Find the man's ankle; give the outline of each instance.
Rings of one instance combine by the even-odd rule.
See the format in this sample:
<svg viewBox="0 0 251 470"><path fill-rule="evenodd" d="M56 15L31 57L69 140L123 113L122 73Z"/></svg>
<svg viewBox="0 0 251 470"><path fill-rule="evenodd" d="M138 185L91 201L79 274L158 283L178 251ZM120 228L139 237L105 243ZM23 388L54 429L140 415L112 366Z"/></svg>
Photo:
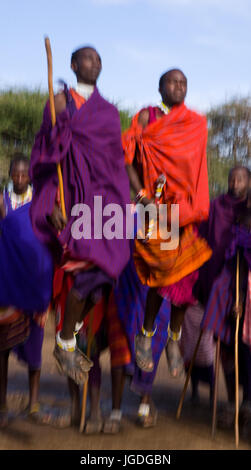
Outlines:
<svg viewBox="0 0 251 470"><path fill-rule="evenodd" d="M71 352L75 350L76 348L76 337L74 336L70 339L63 339L60 334L60 332L58 332L56 336L56 342L59 347L65 351Z"/></svg>

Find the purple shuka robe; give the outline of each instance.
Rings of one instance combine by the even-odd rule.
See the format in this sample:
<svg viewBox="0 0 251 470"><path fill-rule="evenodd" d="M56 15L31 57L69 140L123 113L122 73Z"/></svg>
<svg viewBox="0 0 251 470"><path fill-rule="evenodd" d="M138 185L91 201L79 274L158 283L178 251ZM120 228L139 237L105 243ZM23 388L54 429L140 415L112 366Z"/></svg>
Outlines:
<svg viewBox="0 0 251 470"><path fill-rule="evenodd" d="M37 135L31 156L31 168L30 173L34 191L31 209L31 218L34 231L38 238L50 247L58 261L62 260L63 247L67 245L67 258L90 261L106 273L110 277L116 280L129 260L129 240L126 240L126 224L125 220L126 204L130 204L129 183L125 167L121 138L121 133L119 115L117 109L103 98L96 87L90 98L77 111L71 94L66 90L67 104L66 110L57 116L57 121L55 126L52 130L49 104L46 105L41 128ZM94 229L99 225L102 234L102 227L115 213L108 211L108 216L98 216L94 225L94 196L102 196L102 204L103 208L109 204L117 204L121 222L116 226L121 238L106 239L103 235L98 239L94 239ZM65 228L58 237L47 220L47 216L51 214L55 203L58 181L56 165L60 161L63 177L65 203L68 222ZM91 239L76 239L71 236L71 226L82 214L77 217L71 216L72 206L83 202L90 208L91 216Z"/></svg>
<svg viewBox="0 0 251 470"><path fill-rule="evenodd" d="M213 250L212 258L200 269L199 278L199 285L201 298L204 302L205 310L201 326L202 329L206 329L213 330L215 336L219 336L223 342L228 343L232 341L233 330L234 322L231 314L235 297L236 253L238 248L240 248L249 269L251 268L251 238L249 232L243 227L236 226L238 213L246 207L246 201L242 201L235 199L227 193L212 201L208 221L200 227L200 232L207 240ZM240 288L246 293L246 279Z"/></svg>
<svg viewBox="0 0 251 470"><path fill-rule="evenodd" d="M234 226L232 231L233 237L230 245L226 250L226 257L224 266L220 274L214 281L204 315L201 325L202 329L209 329L214 331L215 336L220 336L222 341L226 343L234 342L235 322L232 312L236 294L236 253L239 248L241 251L241 255L245 258L246 264L246 269L251 270L251 236L245 227ZM239 289L246 293L247 289L247 276L245 276ZM242 321L246 314L246 312L242 317ZM248 345L250 346L250 341L248 341Z"/></svg>

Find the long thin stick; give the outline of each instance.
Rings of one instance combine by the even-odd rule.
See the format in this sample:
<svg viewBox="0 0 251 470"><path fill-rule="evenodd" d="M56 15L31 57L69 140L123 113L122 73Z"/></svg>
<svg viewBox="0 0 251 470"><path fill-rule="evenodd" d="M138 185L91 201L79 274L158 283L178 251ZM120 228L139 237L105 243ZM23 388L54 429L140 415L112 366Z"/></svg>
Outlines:
<svg viewBox="0 0 251 470"><path fill-rule="evenodd" d="M79 432L82 433L84 429L86 413L87 394L88 390L88 378L84 385L83 390L82 402L81 417ZM93 308L90 312L89 324L88 327L87 348L87 357L90 358L91 352L91 347L93 338L92 329L94 310L93 312Z"/></svg>
<svg viewBox="0 0 251 470"><path fill-rule="evenodd" d="M54 127L56 123L56 118L54 98L53 85L53 81L52 58L52 54L51 50L50 41L48 37L45 37L45 46L47 55L48 73L48 83L49 97L51 116L52 127ZM57 170L59 182L60 199L61 205L62 214L65 219L66 217L65 203L64 196L63 181L61 167L59 162L57 165Z"/></svg>
<svg viewBox="0 0 251 470"><path fill-rule="evenodd" d="M216 349L215 364L215 375L214 388L213 405L213 409L212 428L212 437L216 436L215 435L216 426L217 406L218 390L219 378L219 374L220 354L220 336L218 336L217 341Z"/></svg>
<svg viewBox="0 0 251 470"><path fill-rule="evenodd" d="M239 251L237 251L237 255L236 278L236 312L237 316L236 319L235 342L235 408L235 440L236 448L238 448L239 444L239 371L238 350L238 346L239 324L239 288L239 276L240 266L239 259Z"/></svg>
<svg viewBox="0 0 251 470"><path fill-rule="evenodd" d="M186 379L183 390L180 400L176 415L176 418L179 419L181 414L182 409L184 400L188 385L192 370L197 353L199 347L203 332L203 330L201 330L197 342L189 367L187 374Z"/></svg>

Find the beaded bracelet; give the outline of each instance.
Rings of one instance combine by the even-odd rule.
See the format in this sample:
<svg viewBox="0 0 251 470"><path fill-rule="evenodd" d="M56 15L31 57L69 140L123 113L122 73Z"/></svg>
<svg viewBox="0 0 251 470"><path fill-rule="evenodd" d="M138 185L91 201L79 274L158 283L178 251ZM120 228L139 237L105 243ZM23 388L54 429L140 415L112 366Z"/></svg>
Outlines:
<svg viewBox="0 0 251 470"><path fill-rule="evenodd" d="M181 327L179 331L180 332L173 332L170 327L170 324L168 324L168 338L173 340L174 341L179 341L181 339L182 329Z"/></svg>
<svg viewBox="0 0 251 470"><path fill-rule="evenodd" d="M142 325L141 332L143 335L144 336L150 338L154 336L156 332L157 328L157 325L154 330L155 331L148 332L150 331L145 330L145 329Z"/></svg>

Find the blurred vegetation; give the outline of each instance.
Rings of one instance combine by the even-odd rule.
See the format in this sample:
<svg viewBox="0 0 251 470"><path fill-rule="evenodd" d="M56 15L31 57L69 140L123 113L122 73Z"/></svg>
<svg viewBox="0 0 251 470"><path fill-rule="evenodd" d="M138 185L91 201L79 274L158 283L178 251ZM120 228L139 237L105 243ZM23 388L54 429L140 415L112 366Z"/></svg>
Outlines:
<svg viewBox="0 0 251 470"><path fill-rule="evenodd" d="M213 108L207 113L209 134L208 132L208 147L207 152L210 189L211 196L214 197L227 188L227 175L230 168L238 164L249 166L251 162L251 97L241 98L236 97L223 104Z"/></svg>
<svg viewBox="0 0 251 470"><path fill-rule="evenodd" d="M251 97L241 98L236 97L221 105L214 107L207 113L209 134L208 135L208 148L207 152L210 193L211 197L215 197L227 189L227 177L229 169L237 163L248 165L251 154ZM16 152L23 152L29 156L34 140L35 135L41 124L44 105L48 95L40 90L16 89L10 89L0 92L0 185L4 183L7 177L10 158ZM119 109L122 131L128 128L130 124L132 113L128 110Z"/></svg>
<svg viewBox="0 0 251 470"><path fill-rule="evenodd" d="M9 163L12 156L15 152L21 152L29 156L34 141L34 137L40 126L42 118L43 109L47 99L47 94L42 92L38 89L33 91L26 89L8 89L10 90L0 91L0 186L3 186L8 176Z"/></svg>

